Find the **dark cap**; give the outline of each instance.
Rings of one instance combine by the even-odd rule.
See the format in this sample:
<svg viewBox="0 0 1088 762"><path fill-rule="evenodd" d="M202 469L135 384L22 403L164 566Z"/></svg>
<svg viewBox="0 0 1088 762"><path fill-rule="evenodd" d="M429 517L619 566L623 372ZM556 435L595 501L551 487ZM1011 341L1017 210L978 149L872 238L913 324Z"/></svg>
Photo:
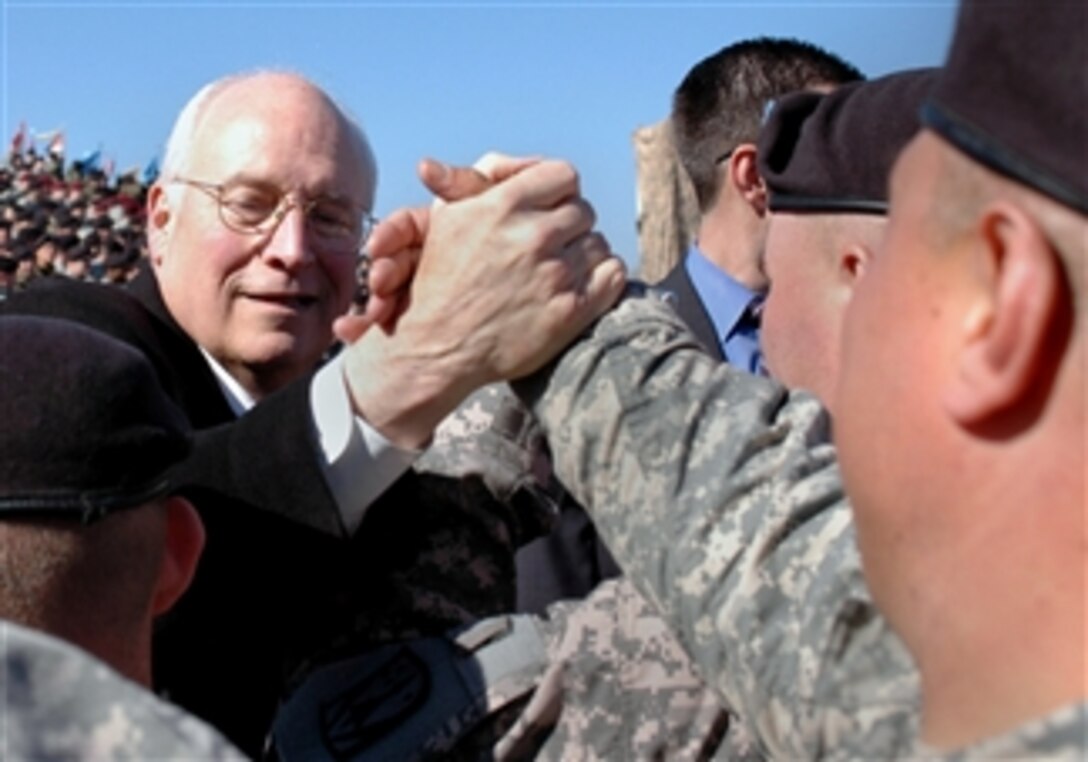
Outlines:
<svg viewBox="0 0 1088 762"><path fill-rule="evenodd" d="M1002 2L963 0L949 59L922 114L923 124L981 164L1037 190L1083 213L1088 213L1088 58L1085 51L1085 33L1088 28L1088 4L1080 0L1021 0Z"/></svg>
<svg viewBox="0 0 1088 762"><path fill-rule="evenodd" d="M937 69L919 69L886 76L875 80L844 85L826 95L810 92L794 93L778 101L762 130L758 145L759 171L769 190L769 206L772 211L800 211L887 214L888 206L888 178L897 155L919 129L918 111L935 81Z"/></svg>
<svg viewBox="0 0 1088 762"><path fill-rule="evenodd" d="M88 523L112 511L139 505L166 494L171 488L169 473L190 451L190 435L187 420L162 389L148 360L131 346L77 323L45 317L0 316L0 497L0 519L12 516L70 518Z"/></svg>
<svg viewBox="0 0 1088 762"><path fill-rule="evenodd" d="M0 273L12 274L18 269L18 261L12 257L4 254L0 254Z"/></svg>

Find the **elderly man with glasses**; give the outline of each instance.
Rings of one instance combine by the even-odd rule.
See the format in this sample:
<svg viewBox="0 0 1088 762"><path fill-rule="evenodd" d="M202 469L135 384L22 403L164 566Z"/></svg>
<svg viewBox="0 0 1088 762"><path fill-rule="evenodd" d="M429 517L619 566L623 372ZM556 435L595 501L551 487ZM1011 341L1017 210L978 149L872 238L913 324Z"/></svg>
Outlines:
<svg viewBox="0 0 1088 762"><path fill-rule="evenodd" d="M293 672L345 632L392 638L443 629L495 611L485 580L511 580L513 566L501 557L511 536L494 526L502 517L451 511L431 503L446 494L433 478L406 471L439 422L476 388L498 378L481 372L480 355L500 360L501 373L529 372L542 362L541 348L568 340L605 308L623 287L622 269L599 236L591 233L593 210L580 198L576 174L568 165L544 160L462 204L435 208L426 220L438 243L456 242L461 259L440 261L448 269L413 296L417 308L392 330L370 329L315 373L333 344L333 323L353 305L360 251L368 231L378 173L364 134L322 90L295 74L264 72L224 78L205 87L182 109L169 139L161 176L148 195L150 269L127 292L85 284L51 283L5 304L5 312L57 315L89 323L141 349L200 434L183 481L207 528L207 549L192 587L155 633L154 683L163 694L217 726L247 753L258 755L277 699ZM523 316L526 342L500 347L490 326L496 310ZM452 556L475 520L494 558L468 551L459 563ZM443 579L419 574L421 557L448 570ZM471 174L449 174L451 194ZM554 278L557 266L571 277Z"/></svg>

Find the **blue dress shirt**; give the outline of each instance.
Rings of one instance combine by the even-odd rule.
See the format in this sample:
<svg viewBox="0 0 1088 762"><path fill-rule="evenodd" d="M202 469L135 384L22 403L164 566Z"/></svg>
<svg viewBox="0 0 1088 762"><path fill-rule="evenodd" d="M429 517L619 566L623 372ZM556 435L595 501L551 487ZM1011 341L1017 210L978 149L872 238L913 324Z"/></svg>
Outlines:
<svg viewBox="0 0 1088 762"><path fill-rule="evenodd" d="M728 275L699 251L697 247L691 246L685 260L685 268L713 324L724 356L730 364L753 373L764 374L759 343L759 329L758 312L764 296L751 291Z"/></svg>

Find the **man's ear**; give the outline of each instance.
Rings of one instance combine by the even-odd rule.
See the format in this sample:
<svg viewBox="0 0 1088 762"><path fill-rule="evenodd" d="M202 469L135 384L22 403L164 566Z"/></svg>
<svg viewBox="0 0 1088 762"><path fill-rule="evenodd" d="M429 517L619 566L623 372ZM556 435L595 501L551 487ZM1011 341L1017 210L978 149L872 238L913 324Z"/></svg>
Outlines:
<svg viewBox="0 0 1088 762"><path fill-rule="evenodd" d="M728 160L728 180L733 186L741 197L745 199L756 214L761 217L767 213L767 194L766 187L758 171L756 145L749 143L742 143L734 149Z"/></svg>
<svg viewBox="0 0 1088 762"><path fill-rule="evenodd" d="M995 202L983 212L968 241L953 254L970 257L971 272L982 284L964 316L958 348L958 367L944 394L944 405L949 414L964 426L978 426L1017 406L1047 381L1050 365L1046 350L1061 327L1059 323L1060 308L1066 296L1061 263L1041 226L1020 208L1008 202Z"/></svg>
<svg viewBox="0 0 1088 762"><path fill-rule="evenodd" d="M157 268L162 264L163 253L166 251L173 220L173 211L170 205L170 198L162 184L156 183L150 188L147 201L147 219L146 230L150 257L153 265Z"/></svg>
<svg viewBox="0 0 1088 762"><path fill-rule="evenodd" d="M852 292L865 274L874 256L873 250L866 244L859 242L850 242L839 253L838 269L841 282Z"/></svg>
<svg viewBox="0 0 1088 762"><path fill-rule="evenodd" d="M157 616L168 611L188 588L194 576L205 542L204 526L194 506L184 497L172 496L166 499L167 521L165 547L152 600L152 615Z"/></svg>

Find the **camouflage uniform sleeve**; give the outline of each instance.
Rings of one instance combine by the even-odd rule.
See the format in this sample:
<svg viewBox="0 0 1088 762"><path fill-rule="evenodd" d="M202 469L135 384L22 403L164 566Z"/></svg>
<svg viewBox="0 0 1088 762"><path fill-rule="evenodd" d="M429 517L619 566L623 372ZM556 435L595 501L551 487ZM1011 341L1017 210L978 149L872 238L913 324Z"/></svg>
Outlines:
<svg viewBox="0 0 1088 762"><path fill-rule="evenodd" d="M549 662L532 701L520 719L522 723L547 729L546 739L536 757L545 760L628 760L704 760L720 748L730 717L693 669L689 659L659 616L625 578L603 582L586 599L552 604L539 626L547 635Z"/></svg>
<svg viewBox="0 0 1088 762"><path fill-rule="evenodd" d="M476 391L440 423L429 446L413 466L415 473L459 480L471 479L480 481L487 496L498 505L505 506L504 516L510 528L513 544L519 545L548 532L555 522L562 489L554 475L542 430L536 420L505 384L493 384Z"/></svg>
<svg viewBox="0 0 1088 762"><path fill-rule="evenodd" d="M777 758L815 758L834 752L856 757L888 756L910 741L917 692L915 676L902 647L875 613L863 582L849 509L845 500L826 415L814 399L721 365L707 357L676 315L658 299L628 297L547 371L516 386L544 425L560 480L589 511L627 575L662 614L700 670L728 707L736 711L765 753Z"/></svg>

